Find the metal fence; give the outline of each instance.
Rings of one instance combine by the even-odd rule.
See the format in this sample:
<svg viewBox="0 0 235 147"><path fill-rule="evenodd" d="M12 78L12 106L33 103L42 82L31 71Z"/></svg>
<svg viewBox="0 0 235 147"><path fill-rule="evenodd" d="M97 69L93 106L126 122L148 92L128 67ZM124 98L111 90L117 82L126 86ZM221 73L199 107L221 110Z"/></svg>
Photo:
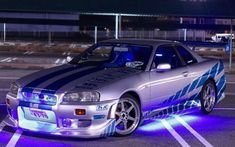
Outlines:
<svg viewBox="0 0 235 147"><path fill-rule="evenodd" d="M95 26L93 30L79 30L79 26L73 27L58 26L52 30L53 26L46 26L42 29L38 29L36 26L38 25L31 25L35 27L30 27L30 29L26 31L25 28L20 29L16 30L15 25L7 24L2 26L0 30L1 36L1 41L12 40L20 40L27 39L40 40L44 40L49 42L65 40L66 41L78 41L83 42L85 37L85 42L94 42L95 38L101 40L115 38L115 31L105 28L101 30L101 28L98 29L97 33L95 33ZM200 30L188 30L184 29L172 30L158 30L160 29L147 30L141 29L143 30L123 30L119 32L119 38L138 38L155 39L176 40L199 41L203 41L210 40L214 34L211 34L210 31Z"/></svg>

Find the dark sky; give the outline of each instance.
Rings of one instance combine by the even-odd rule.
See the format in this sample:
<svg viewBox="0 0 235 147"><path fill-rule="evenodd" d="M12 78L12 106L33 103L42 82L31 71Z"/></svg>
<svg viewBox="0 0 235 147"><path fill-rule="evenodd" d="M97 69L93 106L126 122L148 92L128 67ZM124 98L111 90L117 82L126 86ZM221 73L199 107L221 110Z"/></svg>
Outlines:
<svg viewBox="0 0 235 147"><path fill-rule="evenodd" d="M235 4L234 0L0 0L0 11L19 11L40 12L44 12L79 13L112 13L135 14L157 15L190 16L204 16L215 17L213 16L220 17L235 17Z"/></svg>

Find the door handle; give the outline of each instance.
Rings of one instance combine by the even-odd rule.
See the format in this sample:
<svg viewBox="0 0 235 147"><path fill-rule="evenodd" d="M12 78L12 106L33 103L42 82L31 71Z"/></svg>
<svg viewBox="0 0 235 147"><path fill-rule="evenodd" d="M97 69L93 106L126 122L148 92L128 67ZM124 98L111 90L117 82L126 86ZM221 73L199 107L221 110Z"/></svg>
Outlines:
<svg viewBox="0 0 235 147"><path fill-rule="evenodd" d="M188 75L188 71L186 71L181 74L185 77L189 76Z"/></svg>

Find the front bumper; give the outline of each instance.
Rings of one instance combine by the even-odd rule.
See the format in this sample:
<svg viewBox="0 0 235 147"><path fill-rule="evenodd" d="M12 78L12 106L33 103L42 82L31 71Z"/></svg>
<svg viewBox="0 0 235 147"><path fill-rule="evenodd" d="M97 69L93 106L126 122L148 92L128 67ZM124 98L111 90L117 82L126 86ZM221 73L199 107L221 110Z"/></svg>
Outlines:
<svg viewBox="0 0 235 147"><path fill-rule="evenodd" d="M45 106L38 104L29 103L20 101L16 98L8 94L6 99L8 111L8 116L5 122L8 125L17 128L21 128L22 130L55 135L69 136L74 137L89 138L93 138L109 136L114 134L115 130L115 113L118 102L118 99L114 100L92 103L93 104L77 105L67 105L57 104L54 106ZM75 109L82 109L86 111L86 115L79 115L75 114Z"/></svg>

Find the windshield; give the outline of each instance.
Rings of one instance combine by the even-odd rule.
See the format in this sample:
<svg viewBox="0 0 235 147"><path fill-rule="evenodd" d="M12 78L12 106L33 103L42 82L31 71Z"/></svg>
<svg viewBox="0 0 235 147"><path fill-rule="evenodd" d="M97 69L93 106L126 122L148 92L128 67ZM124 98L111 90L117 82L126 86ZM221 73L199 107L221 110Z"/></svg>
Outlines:
<svg viewBox="0 0 235 147"><path fill-rule="evenodd" d="M97 44L97 45L90 48L85 51L79 56L73 59L72 62L74 64L87 63L92 63L101 64L108 68L123 67L127 67L144 70L146 67L152 51L152 47L148 46L133 45L127 44Z"/></svg>

